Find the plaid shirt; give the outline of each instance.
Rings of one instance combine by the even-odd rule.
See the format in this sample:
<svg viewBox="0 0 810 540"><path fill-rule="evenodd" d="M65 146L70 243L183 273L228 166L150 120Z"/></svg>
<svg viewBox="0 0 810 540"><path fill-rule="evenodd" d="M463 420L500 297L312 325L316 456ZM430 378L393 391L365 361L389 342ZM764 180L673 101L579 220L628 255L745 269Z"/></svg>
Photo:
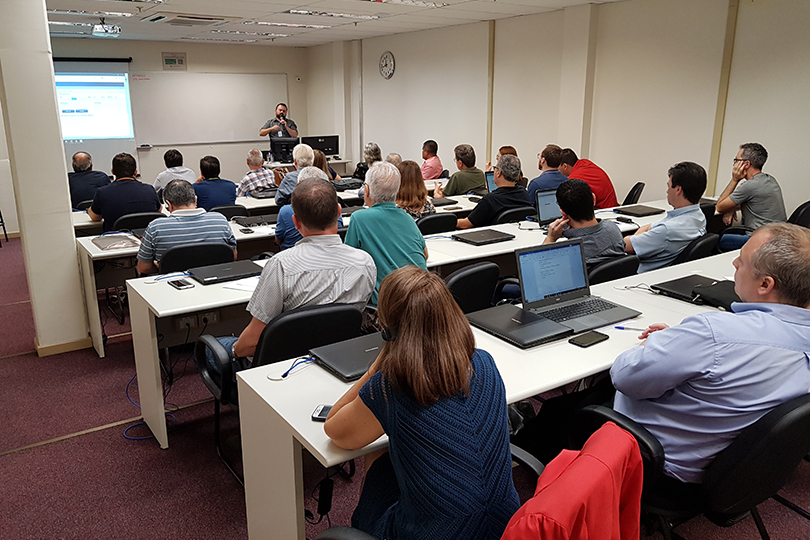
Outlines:
<svg viewBox="0 0 810 540"><path fill-rule="evenodd" d="M237 192L237 196L242 196L251 195L257 190L262 188L275 186L275 177L273 171L262 168L260 169L252 170L247 173L242 180Z"/></svg>

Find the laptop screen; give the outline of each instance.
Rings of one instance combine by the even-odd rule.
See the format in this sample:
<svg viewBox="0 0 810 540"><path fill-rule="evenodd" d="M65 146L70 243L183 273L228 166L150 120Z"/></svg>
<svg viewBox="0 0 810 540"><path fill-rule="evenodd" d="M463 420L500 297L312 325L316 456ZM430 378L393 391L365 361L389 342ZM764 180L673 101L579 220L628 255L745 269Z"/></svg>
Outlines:
<svg viewBox="0 0 810 540"><path fill-rule="evenodd" d="M497 187L494 182L494 171L487 171L489 172L485 172L485 173L487 184L488 189L490 193L494 192L497 188Z"/></svg>
<svg viewBox="0 0 810 540"><path fill-rule="evenodd" d="M588 285L584 267L580 242L566 243L540 245L536 250L527 251L517 254L520 267L521 283L525 303L532 303L581 289L586 289Z"/></svg>
<svg viewBox="0 0 810 540"><path fill-rule="evenodd" d="M540 190L536 192L536 204L538 212L539 221L543 224L552 222L562 217L556 197L556 190Z"/></svg>

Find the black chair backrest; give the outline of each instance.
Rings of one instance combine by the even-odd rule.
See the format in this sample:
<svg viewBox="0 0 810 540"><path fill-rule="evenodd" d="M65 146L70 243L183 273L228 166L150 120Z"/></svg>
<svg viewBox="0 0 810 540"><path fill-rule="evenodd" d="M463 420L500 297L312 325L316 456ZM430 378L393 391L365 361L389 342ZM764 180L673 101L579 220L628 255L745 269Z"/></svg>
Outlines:
<svg viewBox="0 0 810 540"><path fill-rule="evenodd" d="M284 312L272 319L263 330L256 348L253 362L254 366L269 364L307 354L310 349L361 336L362 312L355 307L347 304L328 304L330 305L307 306Z"/></svg>
<svg viewBox="0 0 810 540"><path fill-rule="evenodd" d="M348 226L344 226L346 227L338 227L337 232L341 240L341 241L345 241L345 238L348 230Z"/></svg>
<svg viewBox="0 0 810 540"><path fill-rule="evenodd" d="M637 182L630 190L622 203L622 206L636 204L639 200L645 186L645 183L641 182Z"/></svg>
<svg viewBox="0 0 810 540"><path fill-rule="evenodd" d="M805 394L776 407L756 422L741 432L733 442L719 454L706 470L702 488L709 510L715 513L733 515L745 512L775 494L785 483L803 458L810 450L810 394Z"/></svg>
<svg viewBox="0 0 810 540"><path fill-rule="evenodd" d="M138 229L143 229L147 227L149 223L155 219L165 217L165 215L159 212L144 212L140 213L134 213L121 216L115 222L112 230L118 231Z"/></svg>
<svg viewBox="0 0 810 540"><path fill-rule="evenodd" d="M799 206L791 215L788 219L788 222L802 226L810 229L810 201L808 201Z"/></svg>
<svg viewBox="0 0 810 540"><path fill-rule="evenodd" d="M498 265L492 262L480 262L457 270L444 279L458 305L465 314L491 307L493 295L500 275L500 269Z"/></svg>
<svg viewBox="0 0 810 540"><path fill-rule="evenodd" d="M688 244L684 250L674 259L671 265L675 265L707 257L712 255L719 242L719 235L712 233L707 233L702 236L697 238Z"/></svg>
<svg viewBox="0 0 810 540"><path fill-rule="evenodd" d="M92 206L93 200L91 199L79 202L76 206L76 210L86 210Z"/></svg>
<svg viewBox="0 0 810 540"><path fill-rule="evenodd" d="M245 206L239 205L224 205L211 208L210 212L216 212L220 213L225 216L226 219L230 221L234 217L240 216L249 217L249 212Z"/></svg>
<svg viewBox="0 0 810 540"><path fill-rule="evenodd" d="M495 220L495 224L511 223L525 220L526 216L537 215L537 210L531 206L525 206L506 210L500 213Z"/></svg>
<svg viewBox="0 0 810 540"><path fill-rule="evenodd" d="M593 285L626 277L637 274L639 263L639 258L635 255L626 255L614 258L596 265L589 270L588 275L589 284Z"/></svg>
<svg viewBox="0 0 810 540"><path fill-rule="evenodd" d="M159 262L160 273L164 274L186 270L197 267L232 262L234 261L233 249L225 243L217 242L204 242L169 248Z"/></svg>
<svg viewBox="0 0 810 540"><path fill-rule="evenodd" d="M449 178L450 175L449 170L445 169L441 172L440 178Z"/></svg>
<svg viewBox="0 0 810 540"><path fill-rule="evenodd" d="M455 214L448 212L442 212L424 216L416 221L416 224L422 234L425 235L434 234L453 231L456 229L457 217Z"/></svg>

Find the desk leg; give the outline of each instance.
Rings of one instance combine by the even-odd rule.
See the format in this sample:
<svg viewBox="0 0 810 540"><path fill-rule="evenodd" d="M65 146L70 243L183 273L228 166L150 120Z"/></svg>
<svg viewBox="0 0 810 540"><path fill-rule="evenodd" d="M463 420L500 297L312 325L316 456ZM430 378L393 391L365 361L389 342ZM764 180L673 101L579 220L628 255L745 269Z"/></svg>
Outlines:
<svg viewBox="0 0 810 540"><path fill-rule="evenodd" d="M238 378L239 403L246 501L249 539L279 538L305 540L302 456L303 447L295 438L288 424L240 378Z"/></svg>
<svg viewBox="0 0 810 540"><path fill-rule="evenodd" d="M158 352L155 319L148 306L141 296L135 291L128 287L128 292L133 343L142 416L163 449L168 448L168 440Z"/></svg>
<svg viewBox="0 0 810 540"><path fill-rule="evenodd" d="M93 345L100 358L104 358L105 354L103 339L103 331L100 316L98 303L97 288L93 261L89 254L80 249L79 254L86 305L87 314L89 325L89 331L92 339Z"/></svg>

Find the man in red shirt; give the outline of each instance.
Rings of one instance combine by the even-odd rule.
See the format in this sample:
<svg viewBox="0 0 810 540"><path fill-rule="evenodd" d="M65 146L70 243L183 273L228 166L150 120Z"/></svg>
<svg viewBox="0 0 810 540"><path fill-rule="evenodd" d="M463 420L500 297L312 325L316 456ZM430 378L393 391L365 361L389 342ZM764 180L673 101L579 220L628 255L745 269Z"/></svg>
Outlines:
<svg viewBox="0 0 810 540"><path fill-rule="evenodd" d="M596 198L595 204L595 208L600 209L615 207L619 205L612 182L605 171L589 160L585 159L579 159L574 151L569 148L565 148L562 152L562 163L559 168L560 172L569 178L579 179L588 183Z"/></svg>

